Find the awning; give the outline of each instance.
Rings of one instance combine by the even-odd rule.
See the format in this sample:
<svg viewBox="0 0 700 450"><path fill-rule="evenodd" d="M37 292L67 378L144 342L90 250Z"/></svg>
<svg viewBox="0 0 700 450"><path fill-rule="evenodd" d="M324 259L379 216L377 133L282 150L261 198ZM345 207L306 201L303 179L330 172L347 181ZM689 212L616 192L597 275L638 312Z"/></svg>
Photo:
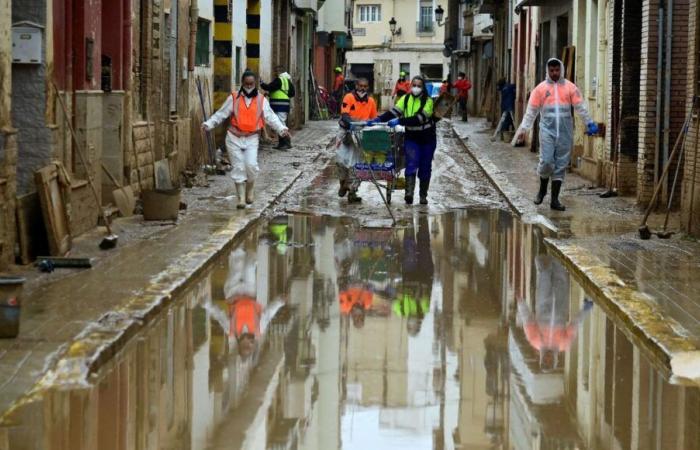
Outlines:
<svg viewBox="0 0 700 450"><path fill-rule="evenodd" d="M521 0L515 7L515 13L519 14L523 7L534 6L544 6L542 7L551 6L558 6L563 5L570 4L570 1L562 0Z"/></svg>

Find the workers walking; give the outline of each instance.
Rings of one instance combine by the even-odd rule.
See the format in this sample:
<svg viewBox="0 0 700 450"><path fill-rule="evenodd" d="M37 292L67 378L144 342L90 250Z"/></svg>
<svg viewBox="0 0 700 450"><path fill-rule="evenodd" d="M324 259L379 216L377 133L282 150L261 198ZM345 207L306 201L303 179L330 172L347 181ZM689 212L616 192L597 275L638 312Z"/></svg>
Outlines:
<svg viewBox="0 0 700 450"><path fill-rule="evenodd" d="M431 178L432 163L437 144L436 123L433 114L433 101L426 90L425 78L417 76L412 79L410 93L400 98L391 110L384 113L378 119L367 123L387 122L390 127L402 126L406 129L404 144L406 160L406 167L405 171L406 181L405 200L406 204L413 204L416 176L420 181L419 195L421 205L428 205L427 197Z"/></svg>
<svg viewBox="0 0 700 450"><path fill-rule="evenodd" d="M336 67L334 70L336 74L335 77L332 91L332 95L336 101L337 105L341 106L340 105L344 95L345 78L343 74L343 69L340 67Z"/></svg>
<svg viewBox="0 0 700 450"><path fill-rule="evenodd" d="M454 87L457 91L459 108L460 108L462 121L468 122L468 112L467 108L468 96L469 90L471 89L472 85L471 81L467 78L465 72L459 72L458 76L458 80L454 83Z"/></svg>
<svg viewBox="0 0 700 450"><path fill-rule="evenodd" d="M509 130L515 126L514 113L515 107L516 85L505 80L506 79L500 79L497 85L497 89L500 94L501 117L491 140L494 142L499 134L502 138L504 130Z"/></svg>
<svg viewBox="0 0 700 450"><path fill-rule="evenodd" d="M375 100L369 96L369 81L365 78L359 78L355 84L355 90L345 95L341 107L341 117L339 123L341 129L336 142L337 151L336 160L337 172L340 186L338 193L339 197L343 197L347 194L349 203L358 203L362 200L357 194L361 181L355 176L354 167L362 159L362 152L353 139L351 133L353 127L352 122L363 122L377 118L377 108Z"/></svg>
<svg viewBox="0 0 700 450"><path fill-rule="evenodd" d="M598 134L598 126L592 119L587 109L582 95L576 85L565 78L565 67L559 59L552 58L547 61L547 77L531 93L526 113L513 141L521 141L532 127L536 117L540 115L539 131L540 149L540 157L537 171L540 178L540 188L534 200L535 205L540 205L546 195L550 177L552 181L552 186L550 206L552 210L563 211L567 208L560 202L559 197L566 170L570 162L574 129L571 108L586 122L588 135Z"/></svg>
<svg viewBox="0 0 700 450"><path fill-rule="evenodd" d="M276 79L269 83L261 83L261 88L269 93L270 104L272 109L277 115L281 122L286 126L291 104L291 100L295 95L295 87L291 80L291 75L285 71L283 67L278 66ZM288 137L280 137L278 145L275 149L283 150L287 150L291 148L291 139Z"/></svg>
<svg viewBox="0 0 700 450"><path fill-rule="evenodd" d="M399 78L396 83L393 91L392 96L394 99L398 99L410 92L411 82L406 79L407 73L402 70L399 75Z"/></svg>
<svg viewBox="0 0 700 450"><path fill-rule="evenodd" d="M220 109L201 125L205 131L211 131L226 120L231 119L225 141L227 151L232 162L232 177L236 184L236 189L238 196L237 208L242 209L254 202L254 184L259 172L257 156L259 144L259 133L267 122L282 138L290 138L289 130L272 110L267 99L257 91L257 76L251 71L246 70L241 78L242 86L240 90L231 94Z"/></svg>

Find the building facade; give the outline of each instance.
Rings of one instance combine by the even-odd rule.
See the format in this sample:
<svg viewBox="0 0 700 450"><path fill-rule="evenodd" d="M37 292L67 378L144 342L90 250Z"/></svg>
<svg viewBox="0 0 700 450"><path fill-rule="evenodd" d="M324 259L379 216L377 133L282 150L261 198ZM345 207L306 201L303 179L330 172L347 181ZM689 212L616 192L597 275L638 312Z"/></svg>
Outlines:
<svg viewBox="0 0 700 450"><path fill-rule="evenodd" d="M360 77L367 77L373 90L378 97L383 108L390 106L392 90L401 70L405 71L410 76L423 75L430 81L441 82L449 73L449 60L443 56L444 40L445 33L444 26L436 22L435 11L438 5L435 0L427 1L419 0L404 2L355 0L350 3L349 10L351 14L353 49L346 53L348 75L355 78ZM393 32L390 23L392 19L395 22Z"/></svg>
<svg viewBox="0 0 700 450"><path fill-rule="evenodd" d="M496 80L509 80L517 86L515 113L517 123L523 118L530 91L545 78L545 62L550 57L562 58L566 67L566 77L577 84L587 102L593 119L606 126L604 136L586 137L583 124L577 119L571 169L598 186L615 187L621 194L634 197L641 207L648 206L666 165L670 174L662 185L655 206L659 208L670 203L681 210L682 229L697 237L700 233L697 164L698 153L695 147L697 105L693 108L697 91L697 0L649 1L609 0L477 0L464 3L456 1L449 2L448 16L458 18L450 21L445 43L452 46L453 71L467 71L473 80L477 78L479 64L484 64ZM484 87L482 93L475 92L471 99L473 111L494 121L499 117L495 85L486 77L473 84ZM475 18L481 14L490 14L493 20L493 40L491 49L477 56L474 35L477 31ZM675 146L684 149L685 156L668 162ZM675 193L673 187L676 170L680 163ZM682 131L688 122L688 134Z"/></svg>

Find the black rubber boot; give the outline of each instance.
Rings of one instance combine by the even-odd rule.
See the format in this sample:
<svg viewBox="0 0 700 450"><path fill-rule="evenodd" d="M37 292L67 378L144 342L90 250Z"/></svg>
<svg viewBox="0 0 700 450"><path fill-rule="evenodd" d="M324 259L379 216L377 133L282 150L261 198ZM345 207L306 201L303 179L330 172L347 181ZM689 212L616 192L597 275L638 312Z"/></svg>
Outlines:
<svg viewBox="0 0 700 450"><path fill-rule="evenodd" d="M416 182L416 176L415 175L411 176L406 176L406 182L405 197L404 197L406 204L413 204L415 186Z"/></svg>
<svg viewBox="0 0 700 450"><path fill-rule="evenodd" d="M279 150L287 150L292 148L291 142L291 138L284 137L280 137L279 140L279 144L277 148Z"/></svg>
<svg viewBox="0 0 700 450"><path fill-rule="evenodd" d="M549 180L549 178L540 178L540 186L539 191L534 200L535 205L540 205L543 201L545 196L546 196Z"/></svg>
<svg viewBox="0 0 700 450"><path fill-rule="evenodd" d="M550 207L551 209L559 211L566 211L566 207L559 202L559 196L562 184L562 180L552 180L552 193Z"/></svg>
<svg viewBox="0 0 700 450"><path fill-rule="evenodd" d="M347 194L348 190L348 189L344 180L340 180L339 183L340 184L338 192L338 196L342 198L343 197Z"/></svg>
<svg viewBox="0 0 700 450"><path fill-rule="evenodd" d="M348 203L354 204L352 203L361 203L362 200L361 197L359 197L355 191L350 191L348 194Z"/></svg>
<svg viewBox="0 0 700 450"><path fill-rule="evenodd" d="M428 199L427 199L430 182L429 178L428 180L420 180L419 194L420 198L420 204L423 205L427 205L428 203Z"/></svg>

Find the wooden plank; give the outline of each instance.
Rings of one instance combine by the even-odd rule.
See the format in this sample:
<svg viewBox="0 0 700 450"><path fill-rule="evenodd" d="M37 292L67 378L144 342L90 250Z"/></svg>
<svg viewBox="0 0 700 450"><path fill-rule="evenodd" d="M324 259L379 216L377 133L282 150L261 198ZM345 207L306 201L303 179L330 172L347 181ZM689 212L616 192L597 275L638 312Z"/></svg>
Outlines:
<svg viewBox="0 0 700 450"><path fill-rule="evenodd" d="M16 213L18 236L20 251L20 260L22 264L30 264L38 254L46 254L49 250L47 237L42 215L42 210L38 194L37 192L17 197L17 204Z"/></svg>
<svg viewBox="0 0 700 450"><path fill-rule="evenodd" d="M55 165L51 165L35 171L35 179L48 239L50 256L64 256L71 248L71 238L69 222L65 201L65 188L60 186L58 178L58 172Z"/></svg>

